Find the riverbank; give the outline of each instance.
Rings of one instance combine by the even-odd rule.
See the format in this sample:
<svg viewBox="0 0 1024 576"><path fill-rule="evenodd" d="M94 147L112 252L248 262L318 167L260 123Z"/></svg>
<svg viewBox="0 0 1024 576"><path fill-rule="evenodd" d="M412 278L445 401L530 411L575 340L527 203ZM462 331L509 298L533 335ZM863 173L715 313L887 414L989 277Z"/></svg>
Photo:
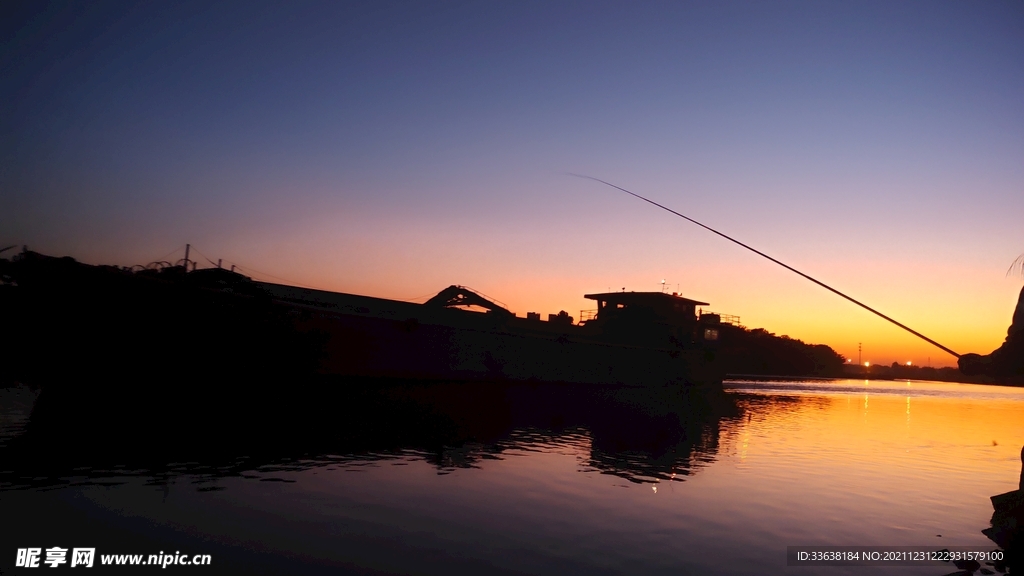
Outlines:
<svg viewBox="0 0 1024 576"><path fill-rule="evenodd" d="M965 375L959 369L951 367L932 367L908 366L894 363L890 366L878 365L864 366L847 364L843 368L844 378L900 380L918 380L1013 386L1024 386L1024 379L1010 377L1000 378L984 375Z"/></svg>
<svg viewBox="0 0 1024 576"><path fill-rule="evenodd" d="M843 376L809 376L787 375L739 374L726 374L725 381L814 381L865 380L896 381L905 380L927 382L941 382L1018 387L1024 387L1024 382L1000 380L983 376L965 376L956 369L952 368L932 368L916 371L902 371L883 366L873 370L860 372L852 371Z"/></svg>

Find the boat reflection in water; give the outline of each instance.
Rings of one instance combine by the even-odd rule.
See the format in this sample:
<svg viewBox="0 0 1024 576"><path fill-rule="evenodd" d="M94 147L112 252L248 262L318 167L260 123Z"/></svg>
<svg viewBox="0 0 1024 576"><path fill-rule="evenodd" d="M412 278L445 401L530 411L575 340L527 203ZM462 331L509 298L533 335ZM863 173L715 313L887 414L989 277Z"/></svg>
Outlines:
<svg viewBox="0 0 1024 576"><path fill-rule="evenodd" d="M138 387L103 386L46 388L40 396L25 431L4 449L3 487L59 485L74 476L79 483L91 475L105 477L115 470L155 476L184 471L218 477L266 466L300 470L352 459L371 461L415 453L441 470L475 466L479 461L500 456L503 451L546 443L575 442L584 438L592 453L585 465L636 482L683 477L715 456L720 419L736 416L734 403L721 390L672 385L645 388L542 384L434 383L387 380L343 380L239 392L214 392L204 387L176 386L164 396Z"/></svg>
<svg viewBox="0 0 1024 576"><path fill-rule="evenodd" d="M996 548L983 533L993 512L988 498L1016 484L1020 471L1019 448L1024 442L1024 389L910 381L729 382L718 395L680 386L640 388L465 383L335 382L331 385L287 385L216 397L198 387L144 397L136 389L75 392L73 387L44 389L23 432L17 432L18 410L8 410L0 448L2 539L13 546L96 546L99 552L152 553L167 549L210 554L223 572L248 573L468 574L491 573L567 574L788 574L786 546L915 546ZM892 568L806 568L805 574L887 574ZM953 571L952 565L901 567L900 574L940 575ZM28 406L31 393L20 387L18 403L1 397L0 404ZM0 569L6 573L14 558L0 557Z"/></svg>
<svg viewBox="0 0 1024 576"><path fill-rule="evenodd" d="M575 454L571 473L596 474L626 486L684 480L714 459L721 420L739 417L727 396L680 386L633 388L348 380L264 389L247 394L213 395L184 385L165 397L127 387L50 387L41 392L23 432L0 443L0 514L9 519L0 530L0 540L23 546L95 546L100 552L149 553L169 549L210 554L220 569L235 573L371 573L378 562L399 562L378 573L432 573L493 573L504 560L473 558L475 548L505 547L486 526L505 521L515 524L515 503L533 499L547 502L554 492L547 458ZM464 476L507 463L508 476L477 482ZM565 510L540 503L525 510L527 517ZM33 393L23 387L7 391L7 405L15 395L24 406ZM584 518L543 520L544 527L588 523ZM415 477L391 476L378 482L377 471L415 471ZM458 491L451 499L422 493L421 488ZM543 541L546 528L535 526L520 532ZM467 523L448 516L469 514L473 537L462 531ZM0 570L13 569L13 555L0 561ZM585 495L578 504L601 507L600 502ZM430 477L450 479L441 485L431 485ZM487 503L474 502L485 489ZM434 473L423 479L424 466Z"/></svg>

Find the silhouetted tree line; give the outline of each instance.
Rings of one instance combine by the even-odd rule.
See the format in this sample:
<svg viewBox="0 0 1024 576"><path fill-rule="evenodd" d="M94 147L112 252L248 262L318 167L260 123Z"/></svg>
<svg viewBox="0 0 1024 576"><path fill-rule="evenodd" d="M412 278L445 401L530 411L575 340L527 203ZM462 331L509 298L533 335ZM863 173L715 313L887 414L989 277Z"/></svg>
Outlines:
<svg viewBox="0 0 1024 576"><path fill-rule="evenodd" d="M731 373L740 374L788 376L841 376L845 359L828 346L820 344L808 344L800 340L784 336L778 336L760 328L751 330L736 326L722 325L720 332L720 347L717 353L724 365L728 366Z"/></svg>
<svg viewBox="0 0 1024 576"><path fill-rule="evenodd" d="M157 383L206 382L252 383L280 378L296 379L316 371L323 346L317 335L296 333L283 308L278 307L244 276L219 269L200 270L186 275L182 266L135 272L117 267L84 265L69 257L57 258L26 252L0 264L0 379L52 386L72 385L84 381L152 385Z"/></svg>
<svg viewBox="0 0 1024 576"><path fill-rule="evenodd" d="M965 374L957 368L950 367L910 366L894 362L890 365L873 365L858 371L857 377L862 377L868 379L901 379L942 381L968 383L993 384L1020 384L1008 378L1001 378L980 374Z"/></svg>

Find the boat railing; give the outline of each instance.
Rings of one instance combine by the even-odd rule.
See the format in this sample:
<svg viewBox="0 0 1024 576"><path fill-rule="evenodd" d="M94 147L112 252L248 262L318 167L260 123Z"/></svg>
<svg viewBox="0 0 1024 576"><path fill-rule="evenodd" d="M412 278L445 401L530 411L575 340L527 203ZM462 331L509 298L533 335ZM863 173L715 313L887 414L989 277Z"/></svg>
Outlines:
<svg viewBox="0 0 1024 576"><path fill-rule="evenodd" d="M596 319L598 311L598 309L592 309L590 310L581 310L580 312L579 323L582 324L588 321Z"/></svg>
<svg viewBox="0 0 1024 576"><path fill-rule="evenodd" d="M737 326L741 326L740 318L739 316L715 312L709 311L702 311L700 315L716 315L720 317L720 322L726 324Z"/></svg>

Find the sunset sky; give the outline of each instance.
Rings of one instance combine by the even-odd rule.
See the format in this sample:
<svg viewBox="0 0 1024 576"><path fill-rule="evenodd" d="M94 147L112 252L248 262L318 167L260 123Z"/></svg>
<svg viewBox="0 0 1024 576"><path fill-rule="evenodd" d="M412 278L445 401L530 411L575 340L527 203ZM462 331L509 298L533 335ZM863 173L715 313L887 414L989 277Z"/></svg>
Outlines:
<svg viewBox="0 0 1024 576"><path fill-rule="evenodd" d="M750 252L614 189L565 174L586 173L648 196L843 290L959 352L989 352L1004 338L1022 281L1005 273L1024 245L1024 2L300 2L246 3L5 3L0 10L0 157L0 247L15 244L92 263L137 264L182 257L186 241L197 248L199 265L222 258L260 279L391 298L421 300L451 284L467 285L502 301L519 314L591 308L583 293L614 290L656 291L665 285L755 327L834 347L839 353L880 363L955 364L954 358Z"/></svg>

